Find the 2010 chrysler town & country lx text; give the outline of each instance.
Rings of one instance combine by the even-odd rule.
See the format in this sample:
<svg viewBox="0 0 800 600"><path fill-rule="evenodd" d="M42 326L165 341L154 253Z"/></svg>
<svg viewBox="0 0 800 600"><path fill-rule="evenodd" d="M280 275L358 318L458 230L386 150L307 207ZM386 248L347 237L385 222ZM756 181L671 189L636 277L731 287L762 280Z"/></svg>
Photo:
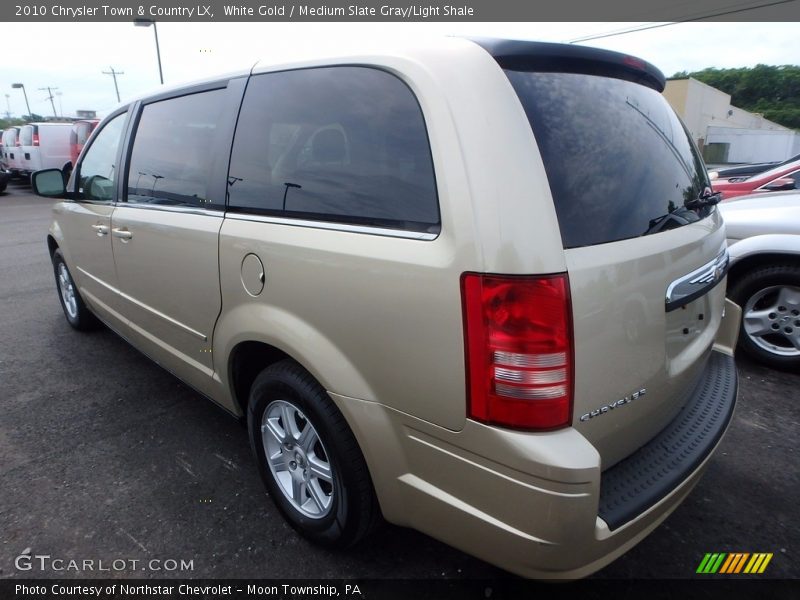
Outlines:
<svg viewBox="0 0 800 600"><path fill-rule="evenodd" d="M165 368L234 414L246 417L254 454L269 494L287 520L304 535L326 545L348 546L366 536L380 518L417 529L515 573L533 577L579 577L594 572L630 548L664 520L695 485L732 417L737 383L732 353L741 310L725 300L726 236L702 161L685 128L661 96L665 78L641 59L583 47L496 40L446 40L254 69L141 98L114 110L92 134L65 189L59 171L40 171L33 178L37 193L60 198L47 239L64 313L72 327L88 330L99 319Z"/></svg>

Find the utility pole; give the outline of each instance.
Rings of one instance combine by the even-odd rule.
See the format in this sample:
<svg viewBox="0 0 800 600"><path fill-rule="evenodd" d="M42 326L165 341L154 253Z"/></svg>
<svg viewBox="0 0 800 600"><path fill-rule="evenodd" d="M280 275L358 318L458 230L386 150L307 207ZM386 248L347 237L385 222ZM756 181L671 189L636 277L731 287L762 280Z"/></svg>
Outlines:
<svg viewBox="0 0 800 600"><path fill-rule="evenodd" d="M10 94L5 94L6 102L7 100L7 105L6 118L10 120L11 119L10 102Z"/></svg>
<svg viewBox="0 0 800 600"><path fill-rule="evenodd" d="M118 88L117 79L117 75L122 75L125 73L121 71L115 71L114 67L110 67L110 72L102 71L103 74L111 75L113 77L115 88L118 103L120 100L120 96Z"/></svg>
<svg viewBox="0 0 800 600"><path fill-rule="evenodd" d="M54 117L58 117L53 98L54 100L53 90L58 90L58 87L53 87L47 86L49 87L39 88L39 91L48 91L49 96L47 99L51 101L51 104L54 116Z"/></svg>

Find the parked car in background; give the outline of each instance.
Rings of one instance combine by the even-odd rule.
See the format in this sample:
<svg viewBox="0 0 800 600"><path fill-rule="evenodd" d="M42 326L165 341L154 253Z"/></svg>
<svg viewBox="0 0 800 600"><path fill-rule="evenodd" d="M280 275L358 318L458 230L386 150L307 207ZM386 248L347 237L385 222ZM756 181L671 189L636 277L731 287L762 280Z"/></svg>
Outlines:
<svg viewBox="0 0 800 600"><path fill-rule="evenodd" d="M12 176L17 176L21 169L21 148L19 144L19 135L20 127L12 126L3 131L3 146L4 160Z"/></svg>
<svg viewBox="0 0 800 600"><path fill-rule="evenodd" d="M781 165L750 177L733 177L725 180L719 179L712 181L714 191L721 192L723 200L746 195L763 192L769 192L786 191L794 189L800 189L800 159Z"/></svg>
<svg viewBox="0 0 800 600"><path fill-rule="evenodd" d="M19 139L21 146L21 162L20 170L23 175L28 175L36 171L49 168L66 169L70 163L70 135L72 127L72 123L34 123L25 125L20 128Z"/></svg>
<svg viewBox="0 0 800 600"><path fill-rule="evenodd" d="M747 164L725 167L720 167L709 170L709 177L712 181L717 180L723 180L735 177L748 177L798 161L800 161L800 153L783 161L778 161L761 163Z"/></svg>
<svg viewBox="0 0 800 600"><path fill-rule="evenodd" d="M741 197L719 206L725 220L731 263L728 282L728 296L743 308L739 348L760 362L779 368L797 370L800 366L800 192L783 192Z"/></svg>
<svg viewBox="0 0 800 600"><path fill-rule="evenodd" d="M71 166L75 165L84 146L89 137L99 123L99 119L93 119L91 120L80 120L73 123L70 135L70 158Z"/></svg>
<svg viewBox="0 0 800 600"><path fill-rule="evenodd" d="M246 422L256 463L273 503L295 529L321 545L349 547L371 532L380 514L393 523L411 526L521 576L577 578L598 570L639 542L675 509L699 480L731 420L738 383L733 355L740 309L724 297L727 254L724 229L699 151L663 95L665 76L644 60L577 45L449 38L422 43L374 48L257 68L159 92L119 107L97 127L65 187L60 171L42 170L31 178L35 193L68 198L55 204L47 241L63 311L70 326L87 330L100 319L146 354Z"/></svg>
<svg viewBox="0 0 800 600"><path fill-rule="evenodd" d="M0 160L0 192L4 192L11 177L11 173L4 161Z"/></svg>

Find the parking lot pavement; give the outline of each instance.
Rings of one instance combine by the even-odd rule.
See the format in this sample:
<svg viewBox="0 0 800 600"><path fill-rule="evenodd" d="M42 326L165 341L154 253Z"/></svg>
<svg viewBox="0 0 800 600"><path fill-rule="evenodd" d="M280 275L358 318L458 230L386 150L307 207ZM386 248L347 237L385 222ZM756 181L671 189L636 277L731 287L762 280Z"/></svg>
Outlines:
<svg viewBox="0 0 800 600"><path fill-rule="evenodd" d="M364 546L346 553L333 553L308 544L286 525L265 495L250 454L246 432L242 425L159 368L107 329L86 335L71 330L61 313L45 243L51 201L33 196L27 187L13 182L0 198L0 512L0 577L80 576L73 571L18 571L14 558L24 550L71 560L138 560L137 567L92 576L190 577L443 578L508 577L505 573L414 531L388 526ZM771 371L741 359L739 404L730 429L699 486L662 526L635 548L595 576L605 578L691 578L706 552L774 552L774 557L763 577L800 578L800 522L797 409L800 404L800 375ZM193 561L191 571L140 570L151 559Z"/></svg>

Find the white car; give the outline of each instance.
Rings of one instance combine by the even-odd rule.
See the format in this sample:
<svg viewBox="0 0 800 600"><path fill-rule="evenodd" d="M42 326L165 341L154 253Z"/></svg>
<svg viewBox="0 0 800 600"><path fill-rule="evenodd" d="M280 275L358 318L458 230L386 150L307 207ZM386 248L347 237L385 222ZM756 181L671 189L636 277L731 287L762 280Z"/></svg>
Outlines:
<svg viewBox="0 0 800 600"><path fill-rule="evenodd" d="M728 282L728 296L743 308L739 347L753 358L774 367L786 369L800 369L800 192L778 192L748 196L722 203L718 206L725 219L731 264Z"/></svg>

